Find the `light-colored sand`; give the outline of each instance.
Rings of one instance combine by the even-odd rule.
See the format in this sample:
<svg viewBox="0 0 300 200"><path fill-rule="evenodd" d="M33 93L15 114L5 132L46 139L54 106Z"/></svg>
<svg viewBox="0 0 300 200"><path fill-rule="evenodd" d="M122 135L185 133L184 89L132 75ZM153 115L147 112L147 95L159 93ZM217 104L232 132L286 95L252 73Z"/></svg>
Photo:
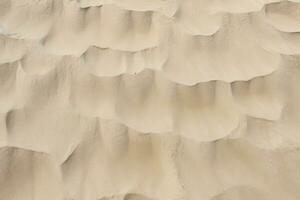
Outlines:
<svg viewBox="0 0 300 200"><path fill-rule="evenodd" d="M300 192L300 4L299 0L282 1L278 0L0 0L0 200L300 200Z"/></svg>

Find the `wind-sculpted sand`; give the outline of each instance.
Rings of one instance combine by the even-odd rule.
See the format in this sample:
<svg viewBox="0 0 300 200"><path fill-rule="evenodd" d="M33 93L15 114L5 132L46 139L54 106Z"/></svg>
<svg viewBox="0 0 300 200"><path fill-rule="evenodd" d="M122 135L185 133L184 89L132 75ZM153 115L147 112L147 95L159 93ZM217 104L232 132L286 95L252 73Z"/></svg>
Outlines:
<svg viewBox="0 0 300 200"><path fill-rule="evenodd" d="M90 0L0 0L0 200L300 200L300 0Z"/></svg>

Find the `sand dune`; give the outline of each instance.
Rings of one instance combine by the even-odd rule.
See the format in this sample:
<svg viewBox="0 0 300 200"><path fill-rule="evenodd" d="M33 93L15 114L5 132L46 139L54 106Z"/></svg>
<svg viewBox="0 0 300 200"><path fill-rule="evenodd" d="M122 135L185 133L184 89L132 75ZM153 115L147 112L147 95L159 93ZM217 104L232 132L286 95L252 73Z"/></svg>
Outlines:
<svg viewBox="0 0 300 200"><path fill-rule="evenodd" d="M300 33L300 0L93 0L1 0L0 5L0 200L184 200L300 200L300 134L300 84Z"/></svg>

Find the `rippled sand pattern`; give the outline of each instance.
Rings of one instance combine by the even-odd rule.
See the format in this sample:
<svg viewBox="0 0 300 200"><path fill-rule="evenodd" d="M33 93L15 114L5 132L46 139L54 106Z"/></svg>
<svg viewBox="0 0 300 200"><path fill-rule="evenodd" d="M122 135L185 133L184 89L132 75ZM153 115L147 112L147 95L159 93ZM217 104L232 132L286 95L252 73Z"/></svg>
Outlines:
<svg viewBox="0 0 300 200"><path fill-rule="evenodd" d="M0 0L0 200L300 200L300 0L94 0Z"/></svg>

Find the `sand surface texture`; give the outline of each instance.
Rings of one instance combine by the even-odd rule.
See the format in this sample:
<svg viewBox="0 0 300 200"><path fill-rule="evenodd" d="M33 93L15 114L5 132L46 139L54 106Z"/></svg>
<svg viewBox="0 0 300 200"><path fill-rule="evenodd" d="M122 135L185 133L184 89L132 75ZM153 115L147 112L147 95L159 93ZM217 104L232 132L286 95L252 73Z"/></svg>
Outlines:
<svg viewBox="0 0 300 200"><path fill-rule="evenodd" d="M300 0L81 0L0 0L0 200L300 200Z"/></svg>

